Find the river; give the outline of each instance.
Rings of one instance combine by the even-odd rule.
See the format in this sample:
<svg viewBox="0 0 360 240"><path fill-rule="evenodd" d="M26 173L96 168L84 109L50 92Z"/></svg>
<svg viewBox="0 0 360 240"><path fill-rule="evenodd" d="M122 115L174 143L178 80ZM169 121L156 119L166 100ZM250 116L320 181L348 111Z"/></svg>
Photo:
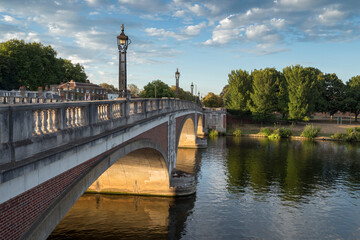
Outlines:
<svg viewBox="0 0 360 240"><path fill-rule="evenodd" d="M49 237L49 239L360 239L360 145L330 142L292 141L288 140L272 141L267 139L242 137L240 138L221 137L208 140L208 148L199 150L193 155L194 150L181 150L183 156L188 151L194 159L178 166L193 172L197 179L197 192L193 196L178 198L145 197L139 196L119 196L84 194L77 202Z"/></svg>

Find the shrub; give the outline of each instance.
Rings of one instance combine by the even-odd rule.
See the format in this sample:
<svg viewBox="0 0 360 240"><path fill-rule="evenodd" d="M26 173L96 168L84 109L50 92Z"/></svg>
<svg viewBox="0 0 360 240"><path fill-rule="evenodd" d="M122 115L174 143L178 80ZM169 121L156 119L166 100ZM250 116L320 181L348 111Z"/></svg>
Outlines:
<svg viewBox="0 0 360 240"><path fill-rule="evenodd" d="M233 133L233 136L241 136L241 130L240 129L236 129Z"/></svg>
<svg viewBox="0 0 360 240"><path fill-rule="evenodd" d="M319 127L315 127L312 125L307 125L304 129L302 133L301 132L301 136L309 139L315 138L320 131L320 128Z"/></svg>
<svg viewBox="0 0 360 240"><path fill-rule="evenodd" d="M280 130L278 129L275 130L267 137L271 140L277 140L281 138L280 134Z"/></svg>
<svg viewBox="0 0 360 240"><path fill-rule="evenodd" d="M350 141L360 141L360 132L359 132L354 129L354 131L352 131L352 132L348 134L348 136L347 140Z"/></svg>
<svg viewBox="0 0 360 240"><path fill-rule="evenodd" d="M263 128L262 127L259 133L260 134L262 134L266 136L270 136L272 134L273 130L267 127Z"/></svg>
<svg viewBox="0 0 360 240"><path fill-rule="evenodd" d="M353 129L351 128L347 128L346 130L347 134L351 134L353 131Z"/></svg>
<svg viewBox="0 0 360 240"><path fill-rule="evenodd" d="M332 135L331 138L337 140L347 141L348 139L348 134L342 133L336 133Z"/></svg>
<svg viewBox="0 0 360 240"><path fill-rule="evenodd" d="M360 132L360 127L356 127L354 128L355 132Z"/></svg>
<svg viewBox="0 0 360 240"><path fill-rule="evenodd" d="M279 130L279 136L282 138L288 138L292 135L292 131L291 129L287 129L283 127L282 128L277 130Z"/></svg>
<svg viewBox="0 0 360 240"><path fill-rule="evenodd" d="M209 136L212 137L218 136L219 133L217 133L219 132L213 129L210 129L209 132Z"/></svg>

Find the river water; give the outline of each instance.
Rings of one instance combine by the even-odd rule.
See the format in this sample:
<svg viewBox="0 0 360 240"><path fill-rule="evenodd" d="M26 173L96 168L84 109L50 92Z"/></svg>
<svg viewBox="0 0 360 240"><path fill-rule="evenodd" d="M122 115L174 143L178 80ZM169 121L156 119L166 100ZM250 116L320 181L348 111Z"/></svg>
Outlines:
<svg viewBox="0 0 360 240"><path fill-rule="evenodd" d="M177 167L193 171L197 178L197 191L195 195L181 198L172 198L129 196L117 196L84 194L73 207L48 239L360 239L360 145L330 142L282 141L271 141L267 139L220 137L208 140L208 148L195 151L183 149L178 155L192 155L193 161L188 160Z"/></svg>

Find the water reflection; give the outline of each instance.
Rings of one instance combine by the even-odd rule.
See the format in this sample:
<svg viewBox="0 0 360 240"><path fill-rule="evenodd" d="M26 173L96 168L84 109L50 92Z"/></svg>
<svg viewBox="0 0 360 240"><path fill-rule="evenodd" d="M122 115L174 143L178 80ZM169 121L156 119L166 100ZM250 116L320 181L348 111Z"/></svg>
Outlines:
<svg viewBox="0 0 360 240"><path fill-rule="evenodd" d="M177 156L182 156L178 166L180 170L196 174L197 180L197 195L179 199L125 196L84 195L59 225L50 238L55 239L73 238L82 239L197 239L360 239L360 145L329 142L271 141L265 139L220 137L208 140L208 148L196 151L189 149L181 149Z"/></svg>
<svg viewBox="0 0 360 240"><path fill-rule="evenodd" d="M227 138L227 144L228 152L227 156L228 178L228 190L234 192L244 192L249 187L256 193L267 193L276 194L286 201L300 201L310 195L314 194L319 191L333 189L346 182L346 191L351 192L355 190L359 190L360 176L360 157L359 146L355 146L351 144L341 144L333 142L291 141L287 140L281 141L271 141L267 139L237 138Z"/></svg>

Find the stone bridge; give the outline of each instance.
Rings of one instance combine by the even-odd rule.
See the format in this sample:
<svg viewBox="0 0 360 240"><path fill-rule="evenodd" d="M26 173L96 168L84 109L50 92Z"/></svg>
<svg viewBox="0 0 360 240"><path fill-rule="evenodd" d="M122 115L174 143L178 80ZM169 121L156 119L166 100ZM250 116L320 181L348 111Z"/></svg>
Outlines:
<svg viewBox="0 0 360 240"><path fill-rule="evenodd" d="M135 99L129 100L30 104L13 104L0 106L0 239L45 239L78 199L85 191L107 193L118 193L173 196L189 194L195 191L193 183L187 180L179 181L179 176L185 176L176 170L177 151L178 147L196 148L205 144L197 137L203 134L203 124L202 107L193 103L175 99Z"/></svg>

